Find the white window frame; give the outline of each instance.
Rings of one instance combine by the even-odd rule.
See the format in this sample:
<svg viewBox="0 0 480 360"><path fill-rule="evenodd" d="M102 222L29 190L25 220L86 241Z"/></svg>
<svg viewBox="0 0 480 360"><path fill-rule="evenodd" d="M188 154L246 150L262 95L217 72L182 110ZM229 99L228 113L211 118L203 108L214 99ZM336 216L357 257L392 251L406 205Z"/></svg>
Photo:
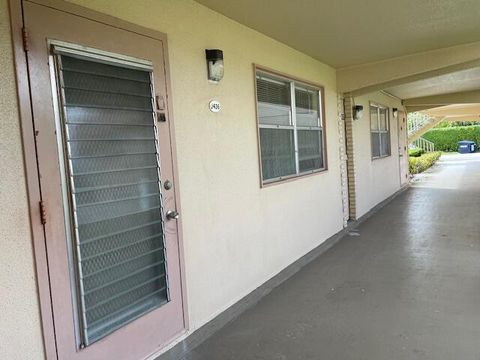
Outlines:
<svg viewBox="0 0 480 360"><path fill-rule="evenodd" d="M390 109L383 105L374 102L370 102L369 105L370 130L370 134L371 152L370 150L372 160L386 158L391 156L391 145L390 122ZM377 156L373 156L373 136L378 136L379 140L379 150L382 149L382 139L381 134L387 134L388 142L388 152L385 154ZM373 107L377 108L377 130L372 130L372 125L371 108ZM384 109L386 113L386 130L381 130L380 125L380 109Z"/></svg>
<svg viewBox="0 0 480 360"><path fill-rule="evenodd" d="M326 136L325 117L324 94L324 87L317 85L285 75L279 74L273 71L256 66L254 66L255 86L255 97L257 117L258 147L258 151L260 171L260 180L262 186L274 183L277 183L309 175L323 172L328 169L326 149ZM260 128L269 129L278 129L293 130L294 136L295 174L276 177L264 180L263 178L261 146L260 137ZM258 109L257 77L262 75L270 79L289 83L290 87L290 108L289 115L290 125L277 125L261 124ZM321 152L323 167L314 170L300 171L299 158L298 139L297 130L315 130L320 132ZM318 126L301 126L297 125L295 87L318 92L318 112L319 116L318 121Z"/></svg>

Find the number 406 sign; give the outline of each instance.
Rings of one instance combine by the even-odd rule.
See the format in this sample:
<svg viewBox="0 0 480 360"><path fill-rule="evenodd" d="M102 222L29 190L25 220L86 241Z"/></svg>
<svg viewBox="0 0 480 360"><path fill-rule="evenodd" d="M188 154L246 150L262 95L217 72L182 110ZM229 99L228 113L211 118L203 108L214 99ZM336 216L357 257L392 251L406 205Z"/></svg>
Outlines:
<svg viewBox="0 0 480 360"><path fill-rule="evenodd" d="M215 100L211 100L209 103L209 107L210 111L216 113L220 112L221 108L221 106L220 102Z"/></svg>

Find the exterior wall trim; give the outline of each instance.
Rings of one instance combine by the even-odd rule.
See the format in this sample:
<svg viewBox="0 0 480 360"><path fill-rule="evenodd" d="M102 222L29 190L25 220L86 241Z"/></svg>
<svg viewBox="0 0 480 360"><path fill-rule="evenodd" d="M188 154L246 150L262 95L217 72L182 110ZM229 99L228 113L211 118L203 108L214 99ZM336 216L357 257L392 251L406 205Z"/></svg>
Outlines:
<svg viewBox="0 0 480 360"><path fill-rule="evenodd" d="M343 228L347 227L349 218L349 202L348 179L348 175L347 162L348 162L346 146L346 127L344 107L344 101L343 94L337 92L337 117L339 141L339 157L340 165L342 197L343 221Z"/></svg>
<svg viewBox="0 0 480 360"><path fill-rule="evenodd" d="M23 9L23 2L28 1L64 12L89 19L110 26L162 41L164 54L164 64L167 93L167 107L171 141L173 168L173 181L175 188L175 199L178 213L181 213L180 191L177 161L171 80L170 74L167 35L120 19L60 0L9 0L9 4L12 40L19 112L19 117L21 132L30 222L32 237L38 296L39 299L45 358L49 360L58 359L52 306L51 301L51 294L44 225L42 224L40 203L42 199L37 161L32 108L30 98L30 90L31 86L29 78L28 61L24 47L23 30L24 26ZM185 328L184 333L189 329L189 320L186 288L184 247L183 242L182 219L178 218L178 233L181 285L184 324Z"/></svg>
<svg viewBox="0 0 480 360"><path fill-rule="evenodd" d="M344 94L344 103L345 125L345 136L347 160L347 168L348 190L348 207L350 220L356 220L357 215L356 210L356 182L355 159L354 138L353 127L354 115L353 113L354 99L351 94Z"/></svg>
<svg viewBox="0 0 480 360"><path fill-rule="evenodd" d="M50 288L44 230L42 222L40 205L42 200L36 156L36 150L32 111L30 99L30 89L27 58L24 49L23 30L24 26L23 17L23 9L21 0L10 0L9 3L12 41L19 113L23 152L24 167L27 189L27 195L36 274L36 278L44 349L44 354L47 359L56 359L57 355L54 329L53 314L51 305Z"/></svg>

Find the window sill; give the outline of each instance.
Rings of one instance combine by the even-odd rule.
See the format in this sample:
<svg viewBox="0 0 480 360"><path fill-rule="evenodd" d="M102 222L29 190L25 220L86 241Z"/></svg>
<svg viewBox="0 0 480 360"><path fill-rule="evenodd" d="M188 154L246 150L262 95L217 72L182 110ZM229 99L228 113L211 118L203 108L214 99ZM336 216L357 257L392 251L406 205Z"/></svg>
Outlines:
<svg viewBox="0 0 480 360"><path fill-rule="evenodd" d="M372 157L371 159L372 161L384 159L388 158L392 156L390 153L389 155L387 155L376 157Z"/></svg>
<svg viewBox="0 0 480 360"><path fill-rule="evenodd" d="M262 181L261 182L260 187L263 188L269 187L301 179L321 174L326 173L328 172L328 168L323 168L316 170L302 173L293 175L286 176L270 180Z"/></svg>

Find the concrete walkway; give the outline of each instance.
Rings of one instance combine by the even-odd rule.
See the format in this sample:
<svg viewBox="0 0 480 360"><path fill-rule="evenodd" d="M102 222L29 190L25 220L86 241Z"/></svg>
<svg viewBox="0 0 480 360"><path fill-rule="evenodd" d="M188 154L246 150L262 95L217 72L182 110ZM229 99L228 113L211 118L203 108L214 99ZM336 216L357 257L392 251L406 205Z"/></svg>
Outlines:
<svg viewBox="0 0 480 360"><path fill-rule="evenodd" d="M359 234L347 236L330 250L315 260L253 307L186 356L187 360L379 360L480 360L480 154L443 156L439 163L410 188L356 229Z"/></svg>

